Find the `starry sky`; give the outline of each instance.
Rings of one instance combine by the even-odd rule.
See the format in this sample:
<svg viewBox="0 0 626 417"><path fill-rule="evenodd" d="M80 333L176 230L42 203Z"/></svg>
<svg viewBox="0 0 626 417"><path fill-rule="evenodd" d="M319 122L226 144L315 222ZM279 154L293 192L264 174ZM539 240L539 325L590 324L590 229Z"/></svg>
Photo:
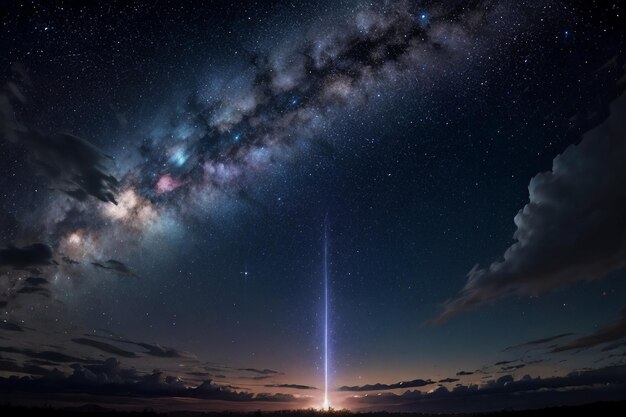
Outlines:
<svg viewBox="0 0 626 417"><path fill-rule="evenodd" d="M536 1L532 0L189 2L159 0L147 2L8 2L1 7L0 71L0 389L28 402L76 402L75 394L98 395L99 401L129 408L150 405L158 409L272 409L320 407L323 393L324 229L328 227L331 405L352 410L473 411L621 399L626 391L626 217L626 111L624 51L624 6L616 1Z"/></svg>

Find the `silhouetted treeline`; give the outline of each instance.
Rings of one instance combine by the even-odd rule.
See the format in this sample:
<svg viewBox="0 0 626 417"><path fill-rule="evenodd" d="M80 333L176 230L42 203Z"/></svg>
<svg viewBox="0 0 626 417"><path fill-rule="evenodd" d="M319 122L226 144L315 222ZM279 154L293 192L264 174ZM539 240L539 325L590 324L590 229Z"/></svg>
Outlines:
<svg viewBox="0 0 626 417"><path fill-rule="evenodd" d="M118 411L91 404L78 407L68 408L38 407L17 406L8 404L0 405L0 416L31 416L58 417L70 415L85 417L91 416L104 417L140 417L144 416L173 417L347 417L351 416L366 417L392 417L396 416L407 417L477 417L481 416L490 417L547 417L575 415L584 417L607 416L624 416L626 411L626 400L618 402L603 402L577 406L554 407L534 410L520 410L516 411L508 410L484 413L442 414L412 413L380 412L366 412L362 413L343 410L322 411L314 409L274 411L228 412L202 412L192 411L160 412L149 409L141 411Z"/></svg>

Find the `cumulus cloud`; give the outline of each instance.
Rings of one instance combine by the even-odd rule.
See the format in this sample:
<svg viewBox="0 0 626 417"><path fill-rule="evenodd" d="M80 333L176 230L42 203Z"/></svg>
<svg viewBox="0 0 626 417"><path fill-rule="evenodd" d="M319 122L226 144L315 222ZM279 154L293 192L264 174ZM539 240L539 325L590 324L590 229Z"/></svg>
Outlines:
<svg viewBox="0 0 626 417"><path fill-rule="evenodd" d="M610 116L602 124L585 134L579 144L570 146L554 159L551 171L538 174L531 181L529 187L529 202L515 217L516 231L514 235L515 243L507 249L502 260L496 261L486 268L475 267L468 273L468 281L459 294L444 303L443 310L433 322L441 323L458 313L476 308L513 294L536 295L559 287L601 278L626 266L626 186L626 94L612 102Z"/></svg>
<svg viewBox="0 0 626 417"><path fill-rule="evenodd" d="M417 380L405 381L392 384L383 384L379 383L360 386L342 386L338 388L338 391L360 392L361 391L377 391L407 388L419 387L434 384L435 382L431 380L415 379Z"/></svg>
<svg viewBox="0 0 626 417"><path fill-rule="evenodd" d="M551 352L560 352L577 349L585 349L608 343L617 341L622 339L626 339L626 309L623 309L619 319L613 323L610 324L599 329L595 332L593 334L576 339L566 344L554 348Z"/></svg>

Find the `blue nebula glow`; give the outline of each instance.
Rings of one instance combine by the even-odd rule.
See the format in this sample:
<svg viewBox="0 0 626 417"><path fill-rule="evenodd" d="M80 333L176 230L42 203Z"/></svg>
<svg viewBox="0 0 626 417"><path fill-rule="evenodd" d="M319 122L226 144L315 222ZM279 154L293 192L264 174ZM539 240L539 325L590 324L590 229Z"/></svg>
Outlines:
<svg viewBox="0 0 626 417"><path fill-rule="evenodd" d="M184 150L185 149L179 148L174 153L170 158L171 163L172 163L177 166L180 167L187 161L189 157Z"/></svg>

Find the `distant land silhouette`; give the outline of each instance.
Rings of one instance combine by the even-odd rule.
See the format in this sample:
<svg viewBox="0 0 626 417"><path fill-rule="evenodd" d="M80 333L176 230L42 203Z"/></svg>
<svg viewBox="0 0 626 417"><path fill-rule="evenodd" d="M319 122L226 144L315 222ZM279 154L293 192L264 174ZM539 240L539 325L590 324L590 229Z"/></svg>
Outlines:
<svg viewBox="0 0 626 417"><path fill-rule="evenodd" d="M577 416L623 416L626 411L626 401L616 401L614 402L598 402L584 405L552 407L532 410L506 410L484 413L437 414L419 413L359 412L352 412L348 410L338 410L322 411L314 409L271 411L229 412L231 411L218 412L179 411L163 413L148 409L141 411L117 411L93 404L88 404L76 407L57 408L49 407L36 407L16 406L8 404L0 405L0 415L7 416L38 416L53 417L70 415L83 417L90 416L104 417L109 416L123 417L146 416L179 417L219 417L223 416L232 417L344 417L352 416L365 417L391 417L395 416L410 417L458 417L465 416L478 417L482 416L497 417L503 416L510 417Z"/></svg>

